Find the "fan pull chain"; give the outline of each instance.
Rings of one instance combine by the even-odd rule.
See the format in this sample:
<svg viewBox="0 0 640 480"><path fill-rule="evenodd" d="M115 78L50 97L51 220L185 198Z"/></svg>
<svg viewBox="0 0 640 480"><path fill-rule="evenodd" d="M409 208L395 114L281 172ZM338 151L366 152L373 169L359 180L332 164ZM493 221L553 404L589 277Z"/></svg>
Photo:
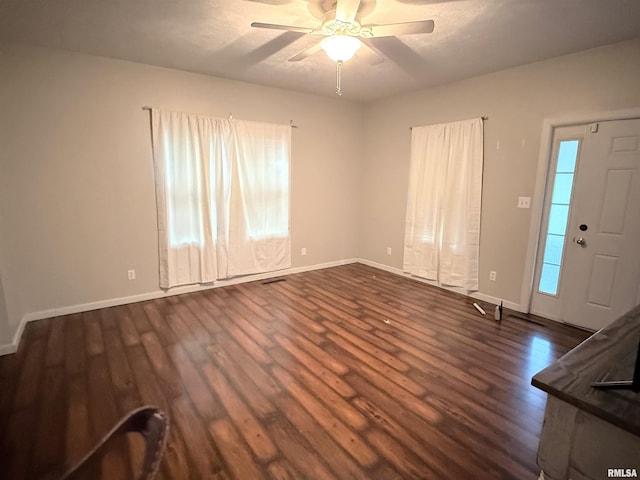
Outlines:
<svg viewBox="0 0 640 480"><path fill-rule="evenodd" d="M336 93L339 97L340 96L342 95L341 84L341 77L342 67L343 61L338 61L337 64L337 78L336 80L337 84L336 89Z"/></svg>

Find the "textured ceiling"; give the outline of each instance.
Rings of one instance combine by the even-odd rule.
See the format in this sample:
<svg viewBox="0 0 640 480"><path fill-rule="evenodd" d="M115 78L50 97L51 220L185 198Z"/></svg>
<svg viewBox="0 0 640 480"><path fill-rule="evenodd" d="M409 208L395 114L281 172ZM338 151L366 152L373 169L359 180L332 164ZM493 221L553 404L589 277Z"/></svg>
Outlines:
<svg viewBox="0 0 640 480"><path fill-rule="evenodd" d="M64 49L324 95L335 95L335 64L320 52L300 62L287 62L288 58L317 42L320 37L289 32L251 28L252 21L319 27L321 13L332 8L331 0L0 0L0 40ZM383 62L373 66L360 55L344 65L343 76L344 99L369 101L420 88L432 86L640 36L640 0L362 0L359 6L363 24L380 24L432 19L436 22L434 33L372 39L370 45L387 58Z"/></svg>

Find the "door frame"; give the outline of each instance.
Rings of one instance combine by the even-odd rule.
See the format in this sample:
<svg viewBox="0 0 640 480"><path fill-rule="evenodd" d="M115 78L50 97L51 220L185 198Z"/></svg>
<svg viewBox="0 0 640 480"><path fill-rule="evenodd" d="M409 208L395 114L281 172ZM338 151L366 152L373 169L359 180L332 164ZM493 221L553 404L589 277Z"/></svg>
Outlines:
<svg viewBox="0 0 640 480"><path fill-rule="evenodd" d="M617 120L624 120L640 118L640 107L616 110L580 113L575 113L563 116L548 118L543 120L542 130L534 190L532 197L530 224L525 261L520 302L520 311L524 313L530 313L534 284L534 280L543 214L544 202L553 145L554 129L558 127Z"/></svg>

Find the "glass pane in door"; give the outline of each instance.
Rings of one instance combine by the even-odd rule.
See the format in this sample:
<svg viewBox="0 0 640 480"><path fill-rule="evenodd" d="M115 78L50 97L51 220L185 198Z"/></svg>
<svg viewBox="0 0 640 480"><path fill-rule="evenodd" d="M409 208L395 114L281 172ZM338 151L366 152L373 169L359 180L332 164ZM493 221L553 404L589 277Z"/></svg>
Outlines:
<svg viewBox="0 0 640 480"><path fill-rule="evenodd" d="M542 269L538 288L538 292L552 295L557 295L560 276L569 210L574 177L574 173L580 140L565 140L560 142L553 186L552 199L546 232Z"/></svg>

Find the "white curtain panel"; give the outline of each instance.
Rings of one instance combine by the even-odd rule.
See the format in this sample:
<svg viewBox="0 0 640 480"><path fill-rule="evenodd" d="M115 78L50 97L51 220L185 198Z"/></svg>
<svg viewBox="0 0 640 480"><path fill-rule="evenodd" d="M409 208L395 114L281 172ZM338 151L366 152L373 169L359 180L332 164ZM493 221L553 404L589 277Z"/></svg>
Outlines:
<svg viewBox="0 0 640 480"><path fill-rule="evenodd" d="M229 202L228 270L229 276L249 274L259 271L272 271L290 267L291 263L291 250L289 230L289 185L290 127L281 125L234 121L232 127L236 141L236 149L231 178L231 188Z"/></svg>
<svg viewBox="0 0 640 480"><path fill-rule="evenodd" d="M160 288L169 288L180 285L209 282L233 276L277 270L290 267L289 204L290 126L246 122L152 109L152 130L158 214L160 273Z"/></svg>
<svg viewBox="0 0 640 480"><path fill-rule="evenodd" d="M479 118L452 123L417 127L412 128L410 174L406 218L403 269L408 273L434 281L439 285L457 287L471 291L478 290L478 268L483 162L483 121Z"/></svg>

